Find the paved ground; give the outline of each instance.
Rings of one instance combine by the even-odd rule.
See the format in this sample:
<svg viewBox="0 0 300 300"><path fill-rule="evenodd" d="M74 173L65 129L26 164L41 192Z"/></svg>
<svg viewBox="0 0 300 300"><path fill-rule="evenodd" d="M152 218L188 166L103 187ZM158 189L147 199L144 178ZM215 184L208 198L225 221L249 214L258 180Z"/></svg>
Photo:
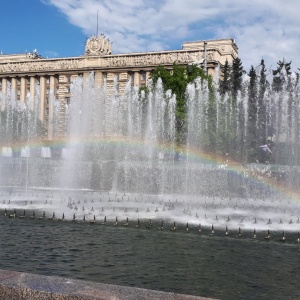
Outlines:
<svg viewBox="0 0 300 300"><path fill-rule="evenodd" d="M0 296L1 300L16 300L20 299L25 300L44 300L48 299L59 300L116 300L146 300L150 299L165 300L210 300L207 298L199 297L179 294L162 292L144 289L105 284L87 281L69 279L59 277L38 275L5 270L0 270Z"/></svg>

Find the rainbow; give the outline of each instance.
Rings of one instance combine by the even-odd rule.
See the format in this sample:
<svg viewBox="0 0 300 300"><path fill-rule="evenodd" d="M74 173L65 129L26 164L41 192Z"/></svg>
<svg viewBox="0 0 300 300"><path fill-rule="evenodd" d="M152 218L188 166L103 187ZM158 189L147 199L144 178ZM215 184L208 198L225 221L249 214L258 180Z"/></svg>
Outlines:
<svg viewBox="0 0 300 300"><path fill-rule="evenodd" d="M192 163L208 164L220 169L225 169L241 176L247 176L248 178L256 183L269 188L287 198L300 203L300 190L289 186L283 181L270 175L270 172L264 172L259 168L252 167L233 160L227 156L216 155L197 148L175 147L174 144L160 143L124 137L118 136L108 136L104 137L100 136L92 137L74 137L66 139L64 138L57 139L52 141L39 139L31 140L26 143L22 142L18 142L7 145L0 143L0 147L10 147L14 151L19 152L23 147L27 146L33 149L39 149L42 147L48 147L60 149L67 146L78 146L83 145L92 146L94 145L126 147L129 149L142 150L149 147L165 153L180 153L181 159L188 160Z"/></svg>

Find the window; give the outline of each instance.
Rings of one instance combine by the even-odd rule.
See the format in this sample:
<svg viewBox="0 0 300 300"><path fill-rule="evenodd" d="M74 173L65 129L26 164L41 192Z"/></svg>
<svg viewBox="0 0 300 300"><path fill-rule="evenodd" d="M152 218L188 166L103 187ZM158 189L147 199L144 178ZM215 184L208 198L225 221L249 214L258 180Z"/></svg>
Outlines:
<svg viewBox="0 0 300 300"><path fill-rule="evenodd" d="M132 84L134 81L134 76L132 72L128 72L128 82L130 79Z"/></svg>
<svg viewBox="0 0 300 300"><path fill-rule="evenodd" d="M65 103L69 105L70 103L70 97L65 97Z"/></svg>
<svg viewBox="0 0 300 300"><path fill-rule="evenodd" d="M141 81L146 81L146 72L141 72Z"/></svg>

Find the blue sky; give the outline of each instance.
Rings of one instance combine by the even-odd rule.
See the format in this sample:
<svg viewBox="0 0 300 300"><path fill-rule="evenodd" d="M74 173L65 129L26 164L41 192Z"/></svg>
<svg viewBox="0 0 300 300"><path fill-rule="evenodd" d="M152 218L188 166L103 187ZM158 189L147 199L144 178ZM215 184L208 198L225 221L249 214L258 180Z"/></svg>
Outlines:
<svg viewBox="0 0 300 300"><path fill-rule="evenodd" d="M0 3L1 16L0 21L0 34L1 38L0 43L0 51L6 54L17 53L22 53L36 49L44 57L54 57L77 56L82 55L84 51L84 44L86 36L80 28L69 23L66 16L62 13L54 6L45 4L39 0L1 0Z"/></svg>
<svg viewBox="0 0 300 300"><path fill-rule="evenodd" d="M57 57L78 56L84 54L84 45L86 38L95 33L97 26L97 10L99 10L99 33L104 33L113 43L113 53L119 53L179 49L184 41L201 40L220 38L234 38L239 48L239 55L246 70L252 65L257 66L263 57L268 67L275 68L277 61L284 58L288 61L292 61L292 70L300 69L300 57L298 53L300 44L300 19L298 15L300 10L300 0L284 0L189 0L0 0L1 19L1 30L0 51L6 54L36 50L44 57Z"/></svg>

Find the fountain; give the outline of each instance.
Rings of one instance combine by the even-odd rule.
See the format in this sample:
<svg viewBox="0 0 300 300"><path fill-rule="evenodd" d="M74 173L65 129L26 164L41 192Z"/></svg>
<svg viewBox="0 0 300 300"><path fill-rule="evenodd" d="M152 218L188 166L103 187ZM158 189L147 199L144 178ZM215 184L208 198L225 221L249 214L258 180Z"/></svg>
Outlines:
<svg viewBox="0 0 300 300"><path fill-rule="evenodd" d="M249 164L233 162L233 154L218 155L216 151L213 156L203 145L207 142L208 132L215 140L214 147L221 149L222 133L235 123L237 142L226 150L240 155L245 148L238 147L243 135L247 134L245 125L249 111L247 93L238 95L236 112L225 96L215 94L212 115L210 111L212 103L207 83L199 79L188 86L187 119L187 147L177 147L175 126L176 116L175 112L176 98L170 91L164 92L161 81L154 86L151 82L147 91L140 91L128 82L123 95L116 93L107 93L106 88L95 85L93 73L86 79L79 77L72 83L70 104L66 107L65 128L68 138L62 143L58 137L51 147L36 142L41 127L35 116L39 114L37 98L32 99L29 94L26 103L19 103L9 88L7 94L2 96L1 101L5 111L0 118L2 155L0 159L1 183L0 209L7 210L46 212L47 219L86 220L94 223L117 219L128 225L132 221L155 220L184 225L190 231L192 227L223 228L227 235L231 230L248 230L299 231L300 218L299 190L295 190L299 185L299 167L293 163L299 155L298 93L296 89L288 95L267 91L265 116L270 123L277 124L277 134L271 136L279 145L281 140L295 140L286 165L275 165L257 162ZM61 108L58 102L54 101L54 115L58 115ZM58 125L54 122L53 128L54 136L58 136ZM281 100L289 97L294 99L292 104ZM18 118L20 126L15 128L14 118ZM59 155L52 155L55 148ZM37 86L35 95L39 95Z"/></svg>

